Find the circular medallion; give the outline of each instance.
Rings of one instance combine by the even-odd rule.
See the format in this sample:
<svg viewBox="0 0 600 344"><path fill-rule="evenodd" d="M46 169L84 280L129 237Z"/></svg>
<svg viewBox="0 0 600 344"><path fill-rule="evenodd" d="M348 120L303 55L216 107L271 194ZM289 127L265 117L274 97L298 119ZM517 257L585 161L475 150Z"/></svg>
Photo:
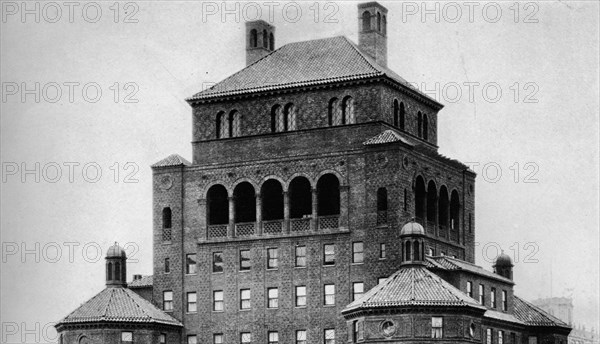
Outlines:
<svg viewBox="0 0 600 344"><path fill-rule="evenodd" d="M159 184L161 189L166 190L167 190L171 188L173 184L173 180L171 176L169 175L162 175L164 176L160 177Z"/></svg>
<svg viewBox="0 0 600 344"><path fill-rule="evenodd" d="M408 168L409 164L409 160L408 156L404 156L402 162L403 167L406 169Z"/></svg>
<svg viewBox="0 0 600 344"><path fill-rule="evenodd" d="M391 336L396 332L396 328L395 324L391 321L389 320L387 320L382 323L381 328L382 331L385 336Z"/></svg>

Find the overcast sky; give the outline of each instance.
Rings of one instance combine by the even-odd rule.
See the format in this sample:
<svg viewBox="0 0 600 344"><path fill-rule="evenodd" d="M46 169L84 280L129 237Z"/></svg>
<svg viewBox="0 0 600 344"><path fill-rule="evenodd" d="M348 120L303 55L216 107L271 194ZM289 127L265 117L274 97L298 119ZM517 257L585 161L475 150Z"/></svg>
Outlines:
<svg viewBox="0 0 600 344"><path fill-rule="evenodd" d="M1 315L4 323L25 323L28 329L58 321L104 287L104 253L111 242L128 243L129 256L139 261L128 264L128 273L152 274L152 198L150 165L174 152L191 160L191 109L183 99L245 67L244 19L255 19L259 7L263 18L276 24L276 45L343 34L357 42L357 3L237 3L227 4L232 13L222 17L221 3L166 1L120 3L118 10L112 2L80 3L70 8L60 4L60 18L55 7L40 3L38 24L33 1L28 6L35 13L22 16L21 3L2 1L1 46L2 101L1 106L2 214ZM514 258L516 293L530 300L540 297L573 295L576 321L590 327L598 323L599 274L598 135L599 116L598 55L598 1L515 3L511 2L429 3L426 17L421 2L388 3L388 66L446 105L439 115L438 140L441 153L470 164L478 174L476 186L476 217L477 263L488 269L500 246ZM24 167L35 172L22 174Z"/></svg>

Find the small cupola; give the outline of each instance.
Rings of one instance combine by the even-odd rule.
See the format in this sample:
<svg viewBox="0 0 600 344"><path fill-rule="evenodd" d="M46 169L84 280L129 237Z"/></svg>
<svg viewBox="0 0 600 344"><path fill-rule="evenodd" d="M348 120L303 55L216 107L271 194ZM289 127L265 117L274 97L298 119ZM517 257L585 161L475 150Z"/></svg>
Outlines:
<svg viewBox="0 0 600 344"><path fill-rule="evenodd" d="M116 243L108 249L106 256L106 285L109 287L126 287L126 259L127 259L125 250L122 248Z"/></svg>
<svg viewBox="0 0 600 344"><path fill-rule="evenodd" d="M493 266L494 273L495 273L511 280L513 279L513 274L512 270L513 266L514 266L510 257L502 251L500 255L497 258Z"/></svg>
<svg viewBox="0 0 600 344"><path fill-rule="evenodd" d="M246 22L246 64L247 66L253 63L274 51L275 49L275 27L262 20L257 20L255 21Z"/></svg>
<svg viewBox="0 0 600 344"><path fill-rule="evenodd" d="M401 262L403 264L425 264L424 243L425 231L423 226L413 220L405 224L402 228L400 234L402 246L401 244L402 257Z"/></svg>
<svg viewBox="0 0 600 344"><path fill-rule="evenodd" d="M358 3L359 25L359 47L361 51L371 57L381 66L387 67L387 16L388 10L383 6L377 2Z"/></svg>

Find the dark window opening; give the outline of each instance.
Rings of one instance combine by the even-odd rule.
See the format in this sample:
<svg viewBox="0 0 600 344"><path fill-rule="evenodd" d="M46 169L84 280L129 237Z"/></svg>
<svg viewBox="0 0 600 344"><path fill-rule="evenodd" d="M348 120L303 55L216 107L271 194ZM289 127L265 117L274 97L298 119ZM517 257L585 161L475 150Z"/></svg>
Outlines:
<svg viewBox="0 0 600 344"><path fill-rule="evenodd" d="M226 188L222 185L214 185L208 190L207 197L207 202L208 212L207 216L209 225L228 224L229 222L229 205L228 196Z"/></svg>
<svg viewBox="0 0 600 344"><path fill-rule="evenodd" d="M355 122L354 115L354 104L353 99L351 96L347 96L343 99L342 104L342 117L341 124L352 124Z"/></svg>
<svg viewBox="0 0 600 344"><path fill-rule="evenodd" d="M388 209L388 202L387 189L385 188L379 188L377 191L377 210L380 211L387 211Z"/></svg>
<svg viewBox="0 0 600 344"><path fill-rule="evenodd" d="M423 136L424 140L428 140L428 117L425 113L423 116Z"/></svg>
<svg viewBox="0 0 600 344"><path fill-rule="evenodd" d="M275 39L273 33L270 34L269 46L269 50L273 51L274 49L275 43Z"/></svg>
<svg viewBox="0 0 600 344"><path fill-rule="evenodd" d="M381 32L382 31L381 24L381 15L378 11L377 16L377 31Z"/></svg>
<svg viewBox="0 0 600 344"><path fill-rule="evenodd" d="M264 48L268 48L268 34L266 30L263 30L263 46Z"/></svg>
<svg viewBox="0 0 600 344"><path fill-rule="evenodd" d="M250 33L250 47L257 47L257 31L254 29L252 29Z"/></svg>
<svg viewBox="0 0 600 344"><path fill-rule="evenodd" d="M455 189L451 194L450 209L450 217L451 228L454 229L459 229L460 225L460 220L459 222L460 214L460 205L458 193Z"/></svg>
<svg viewBox="0 0 600 344"><path fill-rule="evenodd" d="M407 261L411 260L411 244L408 240L405 244L405 260Z"/></svg>
<svg viewBox="0 0 600 344"><path fill-rule="evenodd" d="M317 183L318 203L318 216L339 215L340 213L340 188L338 178L332 174L326 174L321 177Z"/></svg>
<svg viewBox="0 0 600 344"><path fill-rule="evenodd" d="M446 187L442 186L440 189L440 193L438 203L438 222L440 226L447 227L448 225L448 210L449 205L448 192Z"/></svg>
<svg viewBox="0 0 600 344"><path fill-rule="evenodd" d="M163 228L167 229L172 227L172 213L170 208L168 207L162 209L162 218Z"/></svg>
<svg viewBox="0 0 600 344"><path fill-rule="evenodd" d="M416 240L413 244L414 248L413 249L413 253L414 255L413 260L421 260L420 253L421 252L420 247L420 243L417 241Z"/></svg>
<svg viewBox="0 0 600 344"><path fill-rule="evenodd" d="M341 116L339 106L339 102L338 98L333 98L329 101L328 110L328 122L329 126L340 125L341 123Z"/></svg>
<svg viewBox="0 0 600 344"><path fill-rule="evenodd" d="M306 215L312 215L312 194L310 182L304 177L296 177L291 181L289 189L290 209L290 218L302 218Z"/></svg>
<svg viewBox="0 0 600 344"><path fill-rule="evenodd" d="M367 31L370 30L371 26L370 20L371 22L371 16L370 12L366 11L362 13L362 23L363 31Z"/></svg>
<svg viewBox="0 0 600 344"><path fill-rule="evenodd" d="M242 182L236 186L234 190L235 210L235 223L256 222L256 197L254 187L248 182Z"/></svg>
<svg viewBox="0 0 600 344"><path fill-rule="evenodd" d="M403 102L401 102L400 105L400 116L399 120L400 122L399 126L401 130L405 130L405 107Z"/></svg>
<svg viewBox="0 0 600 344"><path fill-rule="evenodd" d="M436 220L437 206L437 190L434 182L430 181L428 184L427 195L427 221L432 223L434 224Z"/></svg>
<svg viewBox="0 0 600 344"><path fill-rule="evenodd" d="M420 111L418 113L418 137L421 138L422 136L422 115Z"/></svg>
<svg viewBox="0 0 600 344"><path fill-rule="evenodd" d="M400 126L399 125L399 108L398 101L395 99L393 103L393 125L396 127Z"/></svg>
<svg viewBox="0 0 600 344"><path fill-rule="evenodd" d="M115 263L115 268L114 279L117 280L121 280L120 277L121 274L120 263L118 262Z"/></svg>
<svg viewBox="0 0 600 344"><path fill-rule="evenodd" d="M107 265L107 280L112 280L112 263L109 262Z"/></svg>
<svg viewBox="0 0 600 344"><path fill-rule="evenodd" d="M280 129L282 126L281 110L281 106L279 105L274 105L271 110L271 132L275 133L274 132L282 131L284 130Z"/></svg>
<svg viewBox="0 0 600 344"><path fill-rule="evenodd" d="M422 177L418 176L416 180L415 189L415 217L417 218L417 222L421 222L422 223L425 218L426 206L426 194L425 183Z"/></svg>
<svg viewBox="0 0 600 344"><path fill-rule="evenodd" d="M279 220L283 219L284 215L284 207L283 190L280 182L274 179L270 179L265 182L261 188L262 206L262 221Z"/></svg>

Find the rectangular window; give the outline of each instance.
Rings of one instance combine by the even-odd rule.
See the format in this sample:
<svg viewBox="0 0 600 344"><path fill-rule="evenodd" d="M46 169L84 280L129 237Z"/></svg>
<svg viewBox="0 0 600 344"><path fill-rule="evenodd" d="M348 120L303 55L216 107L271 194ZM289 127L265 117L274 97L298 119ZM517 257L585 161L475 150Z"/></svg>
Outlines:
<svg viewBox="0 0 600 344"><path fill-rule="evenodd" d="M335 330L333 329L325 329L324 332L324 343L327 344L335 344Z"/></svg>
<svg viewBox="0 0 600 344"><path fill-rule="evenodd" d="M307 303L306 288L306 286L296 286L295 291L296 296L295 297L295 306L298 307L305 307Z"/></svg>
<svg viewBox="0 0 600 344"><path fill-rule="evenodd" d="M335 305L335 285L333 284L325 284L324 287L324 305Z"/></svg>
<svg viewBox="0 0 600 344"><path fill-rule="evenodd" d="M128 332L122 332L121 335L121 343L126 343L128 344L133 343L133 332L126 331Z"/></svg>
<svg viewBox="0 0 600 344"><path fill-rule="evenodd" d="M240 292L240 309L243 310L250 309L251 307L251 293L250 289L241 289Z"/></svg>
<svg viewBox="0 0 600 344"><path fill-rule="evenodd" d="M499 344L503 344L504 338L504 332L502 331L498 331L498 339L497 343Z"/></svg>
<svg viewBox="0 0 600 344"><path fill-rule="evenodd" d="M187 295L187 312L189 313L193 313L197 312L197 296L196 292L188 292Z"/></svg>
<svg viewBox="0 0 600 344"><path fill-rule="evenodd" d="M161 333L159 337L159 343L162 344L166 344L167 342L167 338L166 334L162 333Z"/></svg>
<svg viewBox="0 0 600 344"><path fill-rule="evenodd" d="M352 297L352 301L356 300L362 296L364 292L364 283L362 282L354 282L352 286L353 292Z"/></svg>
<svg viewBox="0 0 600 344"><path fill-rule="evenodd" d="M335 245L333 244L328 244L324 245L324 265L335 265Z"/></svg>
<svg viewBox="0 0 600 344"><path fill-rule="evenodd" d="M380 284L384 282L387 278L385 277L381 277L379 278L378 279L378 284Z"/></svg>
<svg viewBox="0 0 600 344"><path fill-rule="evenodd" d="M196 274L196 254L186 254L186 274Z"/></svg>
<svg viewBox="0 0 600 344"><path fill-rule="evenodd" d="M223 311L224 309L224 296L223 291L218 290L220 291L213 291L213 311Z"/></svg>
<svg viewBox="0 0 600 344"><path fill-rule="evenodd" d="M187 344L197 344L197 336L195 335L188 335L187 338Z"/></svg>
<svg viewBox="0 0 600 344"><path fill-rule="evenodd" d="M163 310L166 311L172 311L173 309L173 292L171 291L163 291Z"/></svg>
<svg viewBox="0 0 600 344"><path fill-rule="evenodd" d="M386 245L385 243L381 243L380 245L379 254L379 259L386 259Z"/></svg>
<svg viewBox="0 0 600 344"><path fill-rule="evenodd" d="M170 273L170 258L165 258L164 261L164 273Z"/></svg>
<svg viewBox="0 0 600 344"><path fill-rule="evenodd" d="M306 246L296 246L295 251L295 267L306 267Z"/></svg>
<svg viewBox="0 0 600 344"><path fill-rule="evenodd" d="M472 282L471 281L467 281L467 295L472 298L473 296Z"/></svg>
<svg viewBox="0 0 600 344"><path fill-rule="evenodd" d="M212 273L219 273L223 272L224 269L223 254L222 252L215 252L214 251L213 256Z"/></svg>
<svg viewBox="0 0 600 344"><path fill-rule="evenodd" d="M358 320L354 321L353 322L352 338L352 342L355 343L357 342L359 337L358 338L359 328L359 324Z"/></svg>
<svg viewBox="0 0 600 344"><path fill-rule="evenodd" d="M278 288L268 288L267 292L268 296L268 308L278 308Z"/></svg>
<svg viewBox="0 0 600 344"><path fill-rule="evenodd" d="M240 250L239 262L241 271L247 271L251 269L250 252L250 250Z"/></svg>
<svg viewBox="0 0 600 344"><path fill-rule="evenodd" d="M479 286L479 302L481 305L485 305L485 289L483 285L481 283Z"/></svg>
<svg viewBox="0 0 600 344"><path fill-rule="evenodd" d="M492 344L492 329L488 328L487 330L486 328L486 344Z"/></svg>
<svg viewBox="0 0 600 344"><path fill-rule="evenodd" d="M307 344L307 331L305 330L297 330L296 333L296 344Z"/></svg>
<svg viewBox="0 0 600 344"><path fill-rule="evenodd" d="M213 344L222 344L224 343L224 339L223 334L219 333L220 334L213 334Z"/></svg>
<svg viewBox="0 0 600 344"><path fill-rule="evenodd" d="M251 343L252 341L252 334L249 332L243 332L241 333L240 334L240 341L242 344L247 343Z"/></svg>
<svg viewBox="0 0 600 344"><path fill-rule="evenodd" d="M490 296L491 306L492 308L496 308L497 304L496 303L496 288L493 288L493 286L490 290Z"/></svg>
<svg viewBox="0 0 600 344"><path fill-rule="evenodd" d="M364 262L364 246L363 242L354 242L353 245L353 256L352 263L356 263L355 264Z"/></svg>
<svg viewBox="0 0 600 344"><path fill-rule="evenodd" d="M506 290L502 290L502 311L507 311L507 292Z"/></svg>
<svg viewBox="0 0 600 344"><path fill-rule="evenodd" d="M432 332L432 338L442 338L443 334L443 318L441 317L432 317L432 326L431 324Z"/></svg>
<svg viewBox="0 0 600 344"><path fill-rule="evenodd" d="M268 344L277 344L279 343L279 339L278 332L273 331L269 331L271 332L268 332Z"/></svg>
<svg viewBox="0 0 600 344"><path fill-rule="evenodd" d="M276 248L271 248L267 249L267 268L270 269L277 269L278 267L278 249Z"/></svg>

